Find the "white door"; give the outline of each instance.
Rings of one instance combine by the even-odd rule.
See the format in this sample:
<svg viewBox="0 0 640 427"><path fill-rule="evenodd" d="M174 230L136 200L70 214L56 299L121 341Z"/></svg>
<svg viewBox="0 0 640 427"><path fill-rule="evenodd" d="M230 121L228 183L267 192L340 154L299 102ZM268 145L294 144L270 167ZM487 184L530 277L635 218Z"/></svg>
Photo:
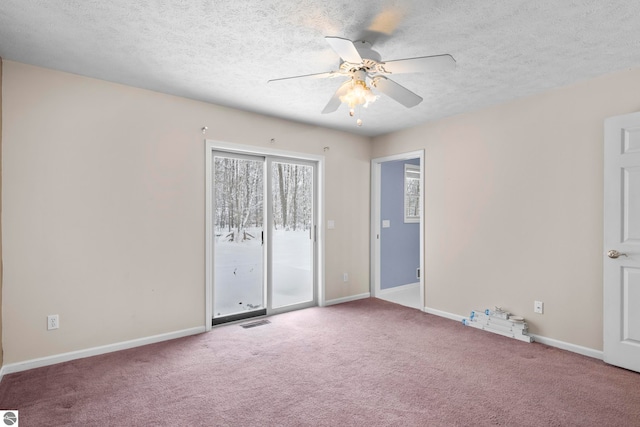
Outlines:
<svg viewBox="0 0 640 427"><path fill-rule="evenodd" d="M640 112L611 118L605 120L604 170L604 341L604 358L605 362L631 370L640 372Z"/></svg>

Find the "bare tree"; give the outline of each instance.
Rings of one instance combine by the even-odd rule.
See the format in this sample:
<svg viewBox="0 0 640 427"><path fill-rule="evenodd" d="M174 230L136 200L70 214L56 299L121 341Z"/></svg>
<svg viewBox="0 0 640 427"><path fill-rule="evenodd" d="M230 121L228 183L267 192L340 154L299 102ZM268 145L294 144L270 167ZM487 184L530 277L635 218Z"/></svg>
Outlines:
<svg viewBox="0 0 640 427"><path fill-rule="evenodd" d="M254 227L258 228L263 225L263 204L264 162L250 160L216 157L215 162L215 212L216 228L219 234L226 230L228 240L241 241L253 236L249 230ZM310 229L313 204L312 184L313 180L313 167L283 162L273 162L273 176L272 187L268 193L273 201L273 223L275 227L296 231Z"/></svg>
<svg viewBox="0 0 640 427"><path fill-rule="evenodd" d="M299 169L298 165L294 165L293 168L294 173L291 174L292 178L293 189L292 200L292 227L294 231L297 229L298 219L298 169Z"/></svg>
<svg viewBox="0 0 640 427"><path fill-rule="evenodd" d="M283 229L287 227L287 194L285 190L283 164L281 163L277 163L278 179L280 200L281 206L281 222Z"/></svg>

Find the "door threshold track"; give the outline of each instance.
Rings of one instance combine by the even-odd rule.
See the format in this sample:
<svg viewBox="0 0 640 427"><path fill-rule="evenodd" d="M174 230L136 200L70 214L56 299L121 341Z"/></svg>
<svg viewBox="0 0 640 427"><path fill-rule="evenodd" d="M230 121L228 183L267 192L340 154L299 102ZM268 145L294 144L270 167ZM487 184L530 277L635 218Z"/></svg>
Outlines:
<svg viewBox="0 0 640 427"><path fill-rule="evenodd" d="M260 316L264 316L268 313L266 309L260 309L262 310L257 310L244 313L235 314L212 319L212 326L215 326L228 323L252 318Z"/></svg>

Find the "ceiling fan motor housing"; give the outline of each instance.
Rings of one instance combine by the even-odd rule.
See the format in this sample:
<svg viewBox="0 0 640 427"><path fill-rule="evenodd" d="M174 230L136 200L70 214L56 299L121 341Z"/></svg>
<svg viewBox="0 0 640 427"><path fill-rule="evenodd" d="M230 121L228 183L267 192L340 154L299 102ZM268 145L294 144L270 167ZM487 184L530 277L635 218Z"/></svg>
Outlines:
<svg viewBox="0 0 640 427"><path fill-rule="evenodd" d="M356 64L348 62L342 62L341 69L353 75L354 72L361 71L368 73L374 73L379 72L378 66L381 61L381 55L376 51L372 49L371 43L364 41L352 42L362 60L361 62Z"/></svg>

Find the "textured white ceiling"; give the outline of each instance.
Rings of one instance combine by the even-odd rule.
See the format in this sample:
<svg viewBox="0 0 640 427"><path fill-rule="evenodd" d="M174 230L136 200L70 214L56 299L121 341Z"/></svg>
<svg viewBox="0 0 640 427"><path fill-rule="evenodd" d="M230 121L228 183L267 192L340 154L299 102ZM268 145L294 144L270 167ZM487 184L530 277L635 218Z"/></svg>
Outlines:
<svg viewBox="0 0 640 427"><path fill-rule="evenodd" d="M416 1L354 0L109 0L0 0L0 54L3 58L308 123L373 136L498 103L611 72L640 66L640 1L568 0ZM335 70L340 60L323 38L327 35L372 41L384 60L449 53L457 60L457 70L448 73L395 75L392 79L425 98L421 104L409 110L384 95L364 113L364 126L357 128L343 105L335 114L319 114L341 81L334 79L308 79L266 84L268 79Z"/></svg>

